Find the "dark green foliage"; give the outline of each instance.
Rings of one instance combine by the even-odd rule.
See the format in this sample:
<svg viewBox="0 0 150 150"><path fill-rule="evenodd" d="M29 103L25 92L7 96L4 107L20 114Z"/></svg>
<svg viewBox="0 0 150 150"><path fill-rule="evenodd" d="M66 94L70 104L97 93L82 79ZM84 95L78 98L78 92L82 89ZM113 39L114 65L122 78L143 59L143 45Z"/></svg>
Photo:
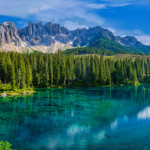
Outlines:
<svg viewBox="0 0 150 150"><path fill-rule="evenodd" d="M7 142L0 141L0 150L14 150L11 148L12 146L9 142L5 141Z"/></svg>
<svg viewBox="0 0 150 150"><path fill-rule="evenodd" d="M91 47L95 47L100 49L104 51L107 50L108 52L108 50L115 53L131 53L131 52L130 48L124 46L120 44L108 39L109 38L102 37L104 38L101 38L93 42L88 46Z"/></svg>
<svg viewBox="0 0 150 150"><path fill-rule="evenodd" d="M6 53L4 52L0 52L0 80L2 84L6 84L10 83L12 89L18 88L19 89L30 88L33 86L39 87L58 86L92 86L103 85L126 84L136 84L140 82L149 81L150 77L150 58L137 58L133 61L134 60L128 58L115 60L109 59L99 55L88 55L78 56L66 55L60 52L57 54L47 54L39 53L23 54L10 52Z"/></svg>
<svg viewBox="0 0 150 150"><path fill-rule="evenodd" d="M8 53L2 52L0 52L0 79L3 84L10 83L13 90L14 89L22 89L32 87L32 71L29 60L29 56L26 54L13 53L9 52Z"/></svg>
<svg viewBox="0 0 150 150"><path fill-rule="evenodd" d="M150 48L149 46L144 46L144 45L140 47L130 47L124 46L116 42L105 37L101 37L101 38L93 40L94 41L90 43L88 47L75 48L66 50L65 49L64 54L72 54L76 55L89 54L103 54L107 55L122 54L141 54L139 55L145 54L149 54Z"/></svg>
<svg viewBox="0 0 150 150"><path fill-rule="evenodd" d="M92 47L101 49L101 51L111 51L111 52L116 54L121 53L119 54L123 53L127 53L140 54L148 54L150 50L150 47L148 46L142 45L144 46L138 47L132 47L132 46L130 47L124 46L105 37L103 37L101 38L96 40L90 43L89 47L94 48Z"/></svg>
<svg viewBox="0 0 150 150"><path fill-rule="evenodd" d="M102 54L105 55L103 54L108 55L112 55L116 54L112 51L106 49L102 50L101 48L91 47L83 47L79 48L75 48L66 50L62 53L67 54L79 55L86 54Z"/></svg>

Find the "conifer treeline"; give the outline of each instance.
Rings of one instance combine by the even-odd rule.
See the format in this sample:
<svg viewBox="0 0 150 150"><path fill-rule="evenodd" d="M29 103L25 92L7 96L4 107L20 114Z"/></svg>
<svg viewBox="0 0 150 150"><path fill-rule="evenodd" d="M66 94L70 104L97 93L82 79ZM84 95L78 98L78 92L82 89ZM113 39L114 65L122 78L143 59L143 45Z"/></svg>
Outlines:
<svg viewBox="0 0 150 150"><path fill-rule="evenodd" d="M60 86L58 85L71 86L88 86L101 85L124 84L135 84L139 82L147 81L149 79L150 67L150 58L138 58L134 60L128 58L124 59L120 59L115 61L111 59L106 58L105 60L103 56L97 55L87 55L79 56L65 55L61 53L55 54L47 54L39 53L23 54L11 52L0 52L0 79L1 83L6 84L11 83L12 88L16 88L20 89L32 87L34 86L39 87L45 87L55 85Z"/></svg>

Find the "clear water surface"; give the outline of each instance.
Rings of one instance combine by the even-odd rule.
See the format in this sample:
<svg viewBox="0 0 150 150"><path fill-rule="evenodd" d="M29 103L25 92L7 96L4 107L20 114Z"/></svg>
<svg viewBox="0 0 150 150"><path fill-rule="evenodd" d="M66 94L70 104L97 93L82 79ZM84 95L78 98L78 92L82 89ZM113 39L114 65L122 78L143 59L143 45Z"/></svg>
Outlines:
<svg viewBox="0 0 150 150"><path fill-rule="evenodd" d="M38 89L36 93L31 96L7 98L0 98L0 140L9 141L18 150L146 150L150 149L150 84L144 84L137 87L132 86L114 87L84 88L47 89Z"/></svg>

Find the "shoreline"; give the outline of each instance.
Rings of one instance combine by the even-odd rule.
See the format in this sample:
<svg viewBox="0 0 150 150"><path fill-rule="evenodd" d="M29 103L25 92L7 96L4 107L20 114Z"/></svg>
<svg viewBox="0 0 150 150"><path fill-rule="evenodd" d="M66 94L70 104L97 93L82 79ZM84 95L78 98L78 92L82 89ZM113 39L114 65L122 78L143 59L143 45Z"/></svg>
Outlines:
<svg viewBox="0 0 150 150"><path fill-rule="evenodd" d="M31 94L35 93L37 91L35 91L31 88L27 89L20 89L14 90L4 91L0 91L0 97L4 97L3 98L7 97L20 96Z"/></svg>
<svg viewBox="0 0 150 150"><path fill-rule="evenodd" d="M116 85L118 84L106 85L97 85L99 84L95 85L90 85L92 86L84 85L71 85L73 86L64 85L66 86L62 85L58 85L60 86L55 85L46 87L36 87L32 88L22 89L8 90L0 91L0 97L4 97L3 98L7 97L20 96L27 95L31 94L36 93L36 90L33 89L38 89L43 88L50 89L59 88L57 89L68 88L75 88L88 87L86 88L91 87L106 87L121 86L132 85L137 86L141 84L142 83L138 83L136 84L120 84Z"/></svg>
<svg viewBox="0 0 150 150"><path fill-rule="evenodd" d="M142 84L143 83L139 83L139 82L135 84L119 84L105 85L97 85L99 84L95 85L88 85L90 86L86 85L71 85L73 86L69 85L71 86L66 85L62 85L58 86L54 85L45 87L34 87L34 89L42 89L43 88L48 89L52 89L59 88L57 89L68 88L82 88L83 86L83 88L98 87L108 87L121 86L125 86L129 85L138 86Z"/></svg>

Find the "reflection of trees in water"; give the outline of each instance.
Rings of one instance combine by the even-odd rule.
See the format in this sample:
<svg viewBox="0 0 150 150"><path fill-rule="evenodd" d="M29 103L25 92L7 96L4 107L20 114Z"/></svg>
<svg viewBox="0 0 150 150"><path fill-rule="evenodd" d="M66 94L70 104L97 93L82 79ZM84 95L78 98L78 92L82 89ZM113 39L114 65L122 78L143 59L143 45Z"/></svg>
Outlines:
<svg viewBox="0 0 150 150"><path fill-rule="evenodd" d="M111 92L111 96L113 99L124 100L132 101L138 103L145 103L149 102L150 98L150 93L149 95L150 88L149 84L143 84L145 85L135 86L130 86L118 87L114 87L110 88ZM106 92L105 96L107 97L108 96L110 92ZM107 88L106 91L108 91Z"/></svg>
<svg viewBox="0 0 150 150"><path fill-rule="evenodd" d="M78 119L78 120L85 124L91 124L96 125L103 126L115 120L116 117L118 116L129 107L132 107L131 103L148 103L150 98L149 92L150 88L148 84L142 85L136 87L132 86L117 87L95 88L76 88L70 89L72 88L60 89L39 89L35 95L31 96L19 97L7 98L4 100L9 102L2 102L0 106L0 121L1 125L6 127L8 129L10 125L19 126L25 122L26 118L33 118L37 119L43 117L55 117L63 120L70 118Z"/></svg>
<svg viewBox="0 0 150 150"><path fill-rule="evenodd" d="M37 93L30 96L20 97L16 97L1 99L0 112L0 136L1 140L9 139L15 135L19 138L15 140L23 140L30 137L32 134L32 138L36 138L38 136L43 136L46 134L54 134L62 133L72 126L72 124L75 124L77 129L81 127L84 128L92 127L96 129L101 128L113 126L116 119L122 117L126 114L129 117L136 116L139 111L143 110L143 106L149 103L150 96L149 93L150 88L148 84L135 87L133 86L115 87L97 88L77 88L55 89L38 89ZM139 109L135 109L138 105L142 105ZM14 143L10 141L12 144Z"/></svg>

